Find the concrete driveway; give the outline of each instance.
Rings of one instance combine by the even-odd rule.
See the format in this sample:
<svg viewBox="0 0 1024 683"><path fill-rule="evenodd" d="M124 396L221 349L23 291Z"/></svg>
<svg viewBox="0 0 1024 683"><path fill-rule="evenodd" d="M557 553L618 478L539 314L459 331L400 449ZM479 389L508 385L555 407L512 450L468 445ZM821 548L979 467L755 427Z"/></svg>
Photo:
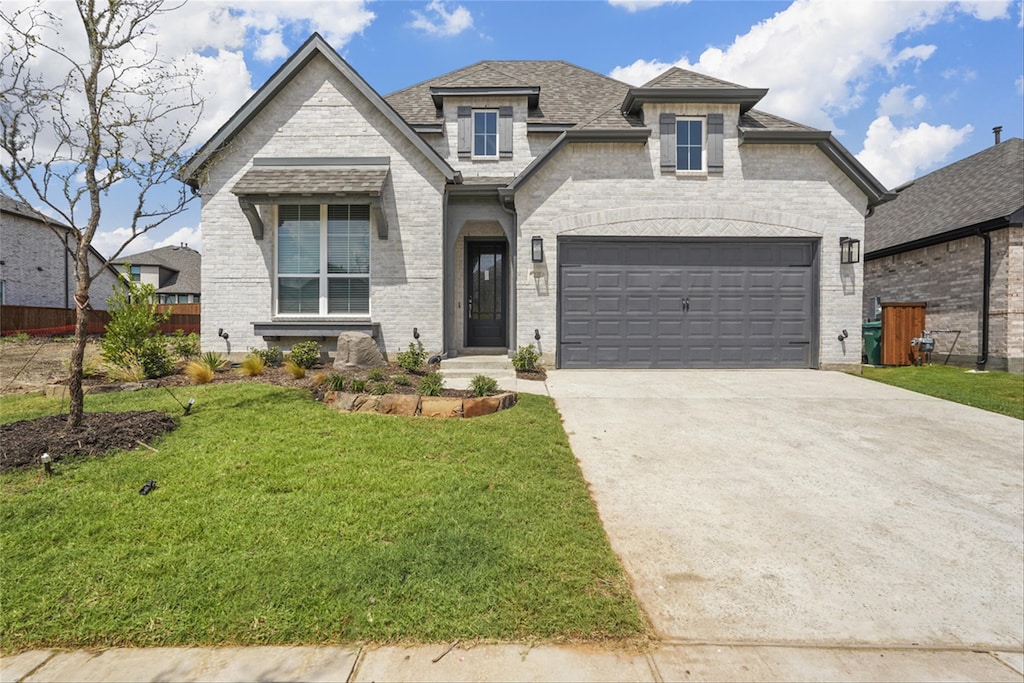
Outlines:
<svg viewBox="0 0 1024 683"><path fill-rule="evenodd" d="M695 642L947 647L1021 651L1024 638L1024 422L838 373L811 371L558 371L549 373L548 388L564 418L565 427L610 538L659 634L665 639Z"/></svg>

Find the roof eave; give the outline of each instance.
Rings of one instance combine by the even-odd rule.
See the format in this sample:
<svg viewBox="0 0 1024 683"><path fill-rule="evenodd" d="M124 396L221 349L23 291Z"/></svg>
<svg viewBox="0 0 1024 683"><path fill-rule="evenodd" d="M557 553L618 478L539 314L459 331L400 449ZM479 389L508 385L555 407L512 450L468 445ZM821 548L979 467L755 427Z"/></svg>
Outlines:
<svg viewBox="0 0 1024 683"><path fill-rule="evenodd" d="M429 87L431 98L436 108L442 109L444 97L508 97L523 96L527 97L528 107L535 109L539 106L540 86L471 86L469 87Z"/></svg>
<svg viewBox="0 0 1024 683"><path fill-rule="evenodd" d="M868 198L868 208L893 200L898 195L886 189L829 131L807 130L780 130L751 129L740 127L740 144L814 144L834 163L841 169L844 173Z"/></svg>
<svg viewBox="0 0 1024 683"><path fill-rule="evenodd" d="M697 103L720 104L739 104L741 114L753 108L767 93L768 89L738 88L647 88L639 87L629 89L620 109L625 115L636 115L645 103Z"/></svg>
<svg viewBox="0 0 1024 683"><path fill-rule="evenodd" d="M1021 225L1021 218L1022 210L1018 209L1013 215L994 218L972 225L955 228L914 240L864 252L864 260L867 261L940 244L1017 225Z"/></svg>
<svg viewBox="0 0 1024 683"><path fill-rule="evenodd" d="M238 134L291 80L304 66L318 54L323 56L336 68L442 173L448 182L461 182L461 175L415 132L411 126L318 34L314 33L271 77L200 149L174 176L194 189L200 188L199 176L214 154Z"/></svg>

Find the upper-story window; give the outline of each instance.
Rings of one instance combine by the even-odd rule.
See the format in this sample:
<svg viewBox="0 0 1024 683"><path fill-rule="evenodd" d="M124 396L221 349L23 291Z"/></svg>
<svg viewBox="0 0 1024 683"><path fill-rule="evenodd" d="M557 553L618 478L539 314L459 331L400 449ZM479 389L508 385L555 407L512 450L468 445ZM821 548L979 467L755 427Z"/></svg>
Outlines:
<svg viewBox="0 0 1024 683"><path fill-rule="evenodd" d="M278 209L276 313L282 315L300 315L315 316L369 314L370 206L363 205L280 205Z"/></svg>
<svg viewBox="0 0 1024 683"><path fill-rule="evenodd" d="M141 280L141 266L133 265L130 268L130 281L137 282Z"/></svg>
<svg viewBox="0 0 1024 683"><path fill-rule="evenodd" d="M683 172L701 172L705 171L704 154L704 120L697 118L679 118L676 122L676 170Z"/></svg>
<svg viewBox="0 0 1024 683"><path fill-rule="evenodd" d="M498 158L498 110L473 110L473 158Z"/></svg>

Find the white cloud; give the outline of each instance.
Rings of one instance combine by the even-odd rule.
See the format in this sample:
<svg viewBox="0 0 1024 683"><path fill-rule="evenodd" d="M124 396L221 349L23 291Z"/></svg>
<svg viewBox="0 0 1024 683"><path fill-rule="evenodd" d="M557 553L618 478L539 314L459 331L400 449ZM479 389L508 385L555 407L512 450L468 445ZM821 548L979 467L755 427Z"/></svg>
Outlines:
<svg viewBox="0 0 1024 683"><path fill-rule="evenodd" d="M940 75L947 80L957 79L966 83L975 80L977 76L977 72L969 68L965 67L963 68L948 68L942 71Z"/></svg>
<svg viewBox="0 0 1024 683"><path fill-rule="evenodd" d="M259 40L259 46L255 54L257 60L268 62L288 56L291 52L284 43L281 33L276 31L272 31L261 36Z"/></svg>
<svg viewBox="0 0 1024 683"><path fill-rule="evenodd" d="M863 105L863 86L876 69L893 70L908 62L927 60L936 51L933 45L911 45L900 48L895 44L898 37L937 22L948 15L949 7L941 3L879 2L836 2L832 0L796 0L790 6L751 28L725 48L709 47L693 63L685 57L673 63L643 60L613 70L610 76L635 84L646 82L670 66L678 66L754 87L770 87L770 92L759 106L785 117L826 129L835 129L834 118Z"/></svg>
<svg viewBox="0 0 1024 683"><path fill-rule="evenodd" d="M888 116L879 116L869 127L862 151L856 155L857 159L885 185L891 188L910 180L946 161L951 151L964 142L974 128L969 124L957 129L947 124L937 126L921 123L915 127L896 128Z"/></svg>
<svg viewBox="0 0 1024 683"><path fill-rule="evenodd" d="M876 116L910 116L919 112L925 107L927 100L924 95L918 95L912 98L908 98L908 94L912 87L908 85L901 85L891 89L880 97Z"/></svg>
<svg viewBox="0 0 1024 683"><path fill-rule="evenodd" d="M1009 17L1009 8L1013 0L961 0L958 5L962 10L975 17L982 20L989 20L1005 18Z"/></svg>
<svg viewBox="0 0 1024 683"><path fill-rule="evenodd" d="M690 0L608 0L610 5L621 7L632 13L636 12L640 10L648 9L666 4L681 4L690 2Z"/></svg>
<svg viewBox="0 0 1024 683"><path fill-rule="evenodd" d="M165 246L176 246L185 242L189 247L197 251L202 251L201 228L182 227L166 237L158 240L153 233L144 233L133 240L122 252L118 259ZM131 235L130 229L122 227L111 230L98 230L91 245L105 257L112 257Z"/></svg>
<svg viewBox="0 0 1024 683"><path fill-rule="evenodd" d="M1018 94L1024 95L1024 75L1021 75L1016 79L1015 84Z"/></svg>
<svg viewBox="0 0 1024 683"><path fill-rule="evenodd" d="M411 27L425 32L430 35L441 37L448 37L457 35L473 26L473 19L471 13L464 6L458 5L453 10L449 11L441 0L432 0L425 8L425 12L413 10L412 13L414 17Z"/></svg>

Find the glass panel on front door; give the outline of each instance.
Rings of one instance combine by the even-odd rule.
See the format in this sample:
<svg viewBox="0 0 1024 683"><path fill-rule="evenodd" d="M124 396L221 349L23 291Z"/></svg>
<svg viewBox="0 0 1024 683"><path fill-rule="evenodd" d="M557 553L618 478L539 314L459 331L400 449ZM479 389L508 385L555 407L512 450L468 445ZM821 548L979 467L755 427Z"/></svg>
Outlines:
<svg viewBox="0 0 1024 683"><path fill-rule="evenodd" d="M506 346L506 327L505 318L506 300L505 263L506 247L504 243L484 242L467 242L467 283L466 294L467 330L467 346Z"/></svg>

